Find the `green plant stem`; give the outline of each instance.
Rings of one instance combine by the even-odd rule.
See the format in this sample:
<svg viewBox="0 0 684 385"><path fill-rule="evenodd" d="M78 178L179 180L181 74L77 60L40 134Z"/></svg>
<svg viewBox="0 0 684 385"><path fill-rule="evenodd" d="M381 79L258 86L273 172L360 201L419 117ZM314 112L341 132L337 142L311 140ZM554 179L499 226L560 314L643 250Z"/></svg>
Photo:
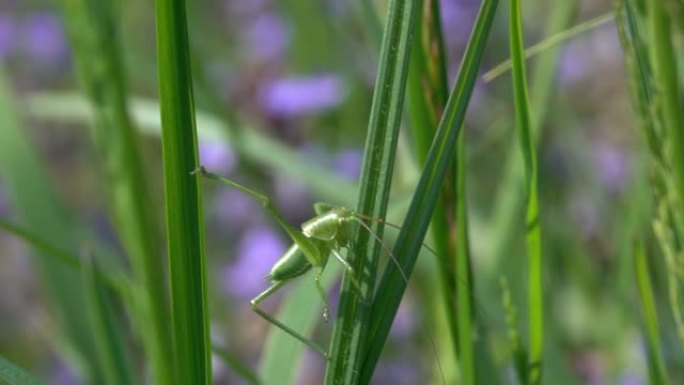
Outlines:
<svg viewBox="0 0 684 385"><path fill-rule="evenodd" d="M439 127L397 241L392 252L400 266L389 264L383 275L373 302L369 335L368 350L365 355L365 361L361 374L361 384L368 384L371 378L407 284L406 278L410 277L435 207L437 203L448 167L452 163L459 131L463 123L468 104L471 97L480 63L498 4L497 0L483 1L468 45L457 80L452 90L443 115L440 121Z"/></svg>
<svg viewBox="0 0 684 385"><path fill-rule="evenodd" d="M657 311L654 300L653 291L648 269L648 260L644 251L643 244L640 242L636 244L634 252L634 257L636 277L642 307L646 333L648 357L649 375L652 385L663 385L668 383L662 353L662 349L660 343L659 328L657 316Z"/></svg>
<svg viewBox="0 0 684 385"><path fill-rule="evenodd" d="M384 218L387 210L392 173L403 106L411 43L411 35L417 12L416 2L411 0L393 0L390 4L389 15L383 39L363 162L358 206L356 212L374 218ZM368 342L367 336L370 310L360 299L349 276L345 276L330 351L331 360L326 373L326 384L357 384ZM381 247L364 229L358 228L353 238L353 253L352 264L355 271L360 272L361 294L364 298L372 298L377 270L377 261ZM383 231L382 223L377 222L369 225L378 237L382 237Z"/></svg>
<svg viewBox="0 0 684 385"><path fill-rule="evenodd" d="M422 17L418 18L416 28L416 38L411 55L411 64L408 81L408 110L409 124L414 144L414 150L420 166L424 166L436 130L448 98L448 84L439 2L434 0L421 1ZM447 315L446 343L451 343L454 357L445 357L444 362L464 364L458 358L461 345L457 340L459 335L457 317L457 311L451 311L457 303L456 294L461 290L470 291L471 287L459 286L456 276L466 274L455 268L457 241L456 231L457 227L455 200L455 179L456 161L448 172L442 191L442 195L435 210L431 223L431 232L439 262L438 271L441 303L447 311L440 313ZM461 371L469 371L473 368L464 369L462 366ZM445 368L445 372L450 373L449 368Z"/></svg>
<svg viewBox="0 0 684 385"><path fill-rule="evenodd" d="M196 133L185 3L181 0L156 0L157 43L162 129L162 141L166 206L167 235L171 288L172 316L172 331L175 348L176 384L208 385L212 382L209 335L209 319L206 282L206 264L203 247L203 221L200 188L200 176L191 174L198 166L197 131Z"/></svg>
<svg viewBox="0 0 684 385"><path fill-rule="evenodd" d="M663 120L668 136L667 145L668 160L672 166L679 205L679 217L684 219L684 178L684 120L680 95L680 90L677 72L677 65L672 42L670 19L661 1L657 0L648 1L649 22L652 41L651 55L654 80L656 84L658 101L662 112Z"/></svg>
<svg viewBox="0 0 684 385"><path fill-rule="evenodd" d="M455 289L457 294L457 306L456 311L458 322L457 334L460 375L463 385L476 385L476 378L473 339L474 319L474 290L470 251L466 178L466 134L463 129L458 140L456 181L457 211L457 248L455 258L457 272L460 272L460 281Z"/></svg>
<svg viewBox="0 0 684 385"><path fill-rule="evenodd" d="M528 303L529 311L529 346L528 379L531 384L538 384L542 382L543 346L543 295L541 235L538 202L538 170L535 140L531 132L532 123L530 116L523 46L521 7L520 0L510 0L510 42L512 63L513 85L516 119L525 168L527 205L526 224L526 234L528 261L529 299Z"/></svg>
<svg viewBox="0 0 684 385"><path fill-rule="evenodd" d="M525 59L527 60L582 34L615 20L615 12L612 11L596 17L554 34L535 44L525 49ZM513 60L509 59L501 63L485 73L482 77L485 82L490 82L497 78L511 69ZM574 8L573 2L568 2L562 8ZM549 24L554 26L554 23Z"/></svg>
<svg viewBox="0 0 684 385"><path fill-rule="evenodd" d="M95 117L92 131L102 158L102 164L110 200L110 212L119 236L132 264L137 282L135 289L141 292L134 296L133 318L151 364L155 384L170 385L173 377L172 347L169 341L168 315L165 280L159 246L159 239L154 221L153 206L149 198L143 164L139 151L138 135L128 114L127 97L118 37L119 33L114 22L114 11L110 0L63 0L70 40L72 44L82 85L94 107Z"/></svg>

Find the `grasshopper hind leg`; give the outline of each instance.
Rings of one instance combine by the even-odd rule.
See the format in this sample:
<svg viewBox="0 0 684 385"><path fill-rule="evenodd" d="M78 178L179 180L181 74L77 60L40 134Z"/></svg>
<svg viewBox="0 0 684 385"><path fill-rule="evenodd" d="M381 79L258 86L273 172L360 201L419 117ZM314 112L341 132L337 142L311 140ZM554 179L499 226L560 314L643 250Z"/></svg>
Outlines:
<svg viewBox="0 0 684 385"><path fill-rule="evenodd" d="M253 299L250 302L252 310L266 321L277 327L306 345L323 356L327 360L329 356L325 349L312 340L304 336L264 311L259 306L259 304L281 288L288 281L278 281L273 283L270 287ZM327 300L326 303L325 311L327 311Z"/></svg>

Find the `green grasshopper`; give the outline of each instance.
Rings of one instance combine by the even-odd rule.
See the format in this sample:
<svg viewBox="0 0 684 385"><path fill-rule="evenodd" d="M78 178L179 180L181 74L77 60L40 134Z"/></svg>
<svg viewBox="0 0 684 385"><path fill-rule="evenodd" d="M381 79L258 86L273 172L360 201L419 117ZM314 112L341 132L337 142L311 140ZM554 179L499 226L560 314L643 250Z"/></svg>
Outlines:
<svg viewBox="0 0 684 385"><path fill-rule="evenodd" d="M329 308L327 295L320 281L323 272L331 255L338 261L350 275L356 289L360 295L360 285L355 272L350 263L340 254L340 250L349 246L354 224L359 222L364 228L369 228L354 212L342 207L336 207L323 203L315 203L314 208L317 216L303 223L300 231L288 223L280 212L272 203L270 198L227 178L208 172L201 166L193 173L231 186L257 199L268 213L270 213L287 233L294 243L273 266L266 278L271 282L271 286L251 300L252 309L263 318L304 343L327 358L328 355L324 349L314 342L287 326L259 308L259 304L270 296L291 280L300 276L313 268L317 269L314 276L315 283L323 303L323 316L327 323L329 315Z"/></svg>
<svg viewBox="0 0 684 385"><path fill-rule="evenodd" d="M200 166L191 174L202 176L231 186L251 196L259 201L267 212L271 214L287 233L294 243L272 267L267 279L271 282L271 286L250 301L252 310L268 322L276 326L328 359L329 355L321 346L286 325L259 308L259 304L269 297L292 279L299 277L313 268L317 269L314 279L323 304L323 317L328 322L329 310L327 295L320 281L330 255L334 256L350 276L354 287L364 304L370 303L362 294L361 287L353 267L340 253L340 249L349 247L353 231L353 225L358 224L367 230L389 253L393 261L399 269L403 279L408 285L408 278L392 255L386 243L371 230L364 220L374 220L395 227L382 219L375 219L363 216L343 207L338 207L324 203L314 203L314 209L317 215L313 218L303 223L300 230L289 224L281 213L273 204L270 198L232 180L209 172ZM427 332L444 382L444 376L433 337ZM432 249L424 245L433 253Z"/></svg>

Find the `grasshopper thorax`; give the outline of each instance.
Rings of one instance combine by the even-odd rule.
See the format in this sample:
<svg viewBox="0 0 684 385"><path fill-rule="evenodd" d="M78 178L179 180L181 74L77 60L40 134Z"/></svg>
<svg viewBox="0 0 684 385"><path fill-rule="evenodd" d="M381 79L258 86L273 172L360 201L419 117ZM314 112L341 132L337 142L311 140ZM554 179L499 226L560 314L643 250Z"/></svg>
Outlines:
<svg viewBox="0 0 684 385"><path fill-rule="evenodd" d="M321 214L302 224L302 231L307 237L322 241L333 241L342 246L346 245L350 235L350 223L354 220L353 213L348 209L341 207L335 207Z"/></svg>

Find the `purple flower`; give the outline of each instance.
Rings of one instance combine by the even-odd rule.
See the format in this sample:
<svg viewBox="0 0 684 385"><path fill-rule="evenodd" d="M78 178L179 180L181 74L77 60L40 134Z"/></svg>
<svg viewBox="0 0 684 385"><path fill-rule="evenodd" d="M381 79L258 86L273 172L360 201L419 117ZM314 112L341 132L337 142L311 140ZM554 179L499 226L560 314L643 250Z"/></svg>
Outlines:
<svg viewBox="0 0 684 385"><path fill-rule="evenodd" d="M271 229L265 226L258 226L247 231L240 241L236 249L237 260L226 268L224 275L224 289L231 295L238 298L252 298L265 289L268 285L266 277L275 261L284 253L286 246L280 237Z"/></svg>
<svg viewBox="0 0 684 385"><path fill-rule="evenodd" d="M274 179L274 187L277 204L287 218L293 221L303 221L313 215L311 203L307 187L300 182L291 178L281 176Z"/></svg>
<svg viewBox="0 0 684 385"><path fill-rule="evenodd" d="M558 72L558 76L562 84L568 85L579 81L586 77L589 70L587 66L587 53L583 46L578 42L570 42L561 50Z"/></svg>
<svg viewBox="0 0 684 385"><path fill-rule="evenodd" d="M477 3L469 0L440 0L440 6L442 27L444 31L445 39L450 46L464 43L468 40L475 18L477 10Z"/></svg>
<svg viewBox="0 0 684 385"><path fill-rule="evenodd" d="M244 48L250 58L262 62L277 60L285 51L288 45L290 38L290 34L288 28L280 17L272 13L262 13L249 21L243 29L244 33Z"/></svg>
<svg viewBox="0 0 684 385"><path fill-rule="evenodd" d="M80 384L82 383L74 369L66 363L59 359L55 363L51 369L49 376L50 380L50 384L59 385L69 385Z"/></svg>
<svg viewBox="0 0 684 385"><path fill-rule="evenodd" d="M619 385L646 385L647 383L642 377L637 375L637 374L630 372L623 374L618 382Z"/></svg>
<svg viewBox="0 0 684 385"><path fill-rule="evenodd" d="M29 57L35 61L49 63L63 63L68 59L69 53L61 21L59 17L50 13L39 13L28 17L24 21L22 27L24 50Z"/></svg>
<svg viewBox="0 0 684 385"><path fill-rule="evenodd" d="M619 192L626 186L630 173L630 164L628 156L625 151L613 145L605 143L600 143L595 146L593 154L595 169L601 181L613 192Z"/></svg>
<svg viewBox="0 0 684 385"><path fill-rule="evenodd" d="M334 168L337 173L346 179L355 180L359 178L363 157L363 152L357 149L350 149L339 152L334 160Z"/></svg>
<svg viewBox="0 0 684 385"><path fill-rule="evenodd" d="M238 190L227 187L216 194L211 204L213 209L212 212L219 223L222 231L231 232L236 230L242 228L261 213L260 208L253 198Z"/></svg>
<svg viewBox="0 0 684 385"><path fill-rule="evenodd" d="M395 338L400 339L405 339L409 337L413 331L415 327L415 321L414 316L410 305L403 302L400 305L393 323L390 330L390 335Z"/></svg>
<svg viewBox="0 0 684 385"><path fill-rule="evenodd" d="M199 143L199 156L201 164L206 167L209 171L219 174L228 174L233 170L237 162L235 154L229 147L222 143L205 141Z"/></svg>
<svg viewBox="0 0 684 385"><path fill-rule="evenodd" d="M15 37L16 33L15 26L15 22L11 16L4 14L0 14L0 60L3 60L9 56L12 52L15 47Z"/></svg>
<svg viewBox="0 0 684 385"><path fill-rule="evenodd" d="M285 118L318 113L334 108L344 101L348 93L346 85L338 76L328 74L302 77L293 77L281 79L266 85L262 90L260 97L261 103L270 114Z"/></svg>

